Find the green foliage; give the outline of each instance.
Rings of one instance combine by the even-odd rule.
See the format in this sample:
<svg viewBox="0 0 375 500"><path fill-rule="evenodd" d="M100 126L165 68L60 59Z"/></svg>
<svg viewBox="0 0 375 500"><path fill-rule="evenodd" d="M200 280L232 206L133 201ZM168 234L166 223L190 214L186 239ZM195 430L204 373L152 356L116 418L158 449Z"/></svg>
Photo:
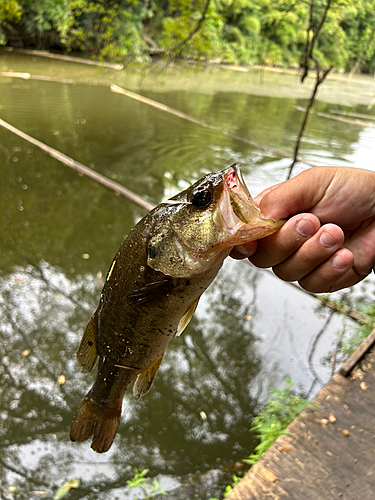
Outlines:
<svg viewBox="0 0 375 500"><path fill-rule="evenodd" d="M202 57L206 58L211 56L217 39L212 45L211 40L212 36L216 37L216 30L220 31L222 27L214 9L210 5L206 12L207 0L196 0L194 3L186 0L170 0L165 11L159 31L160 35L155 31L155 38L158 44L167 52L173 50L178 55L198 59Z"/></svg>
<svg viewBox="0 0 375 500"><path fill-rule="evenodd" d="M2 19L10 21L19 21L21 17L22 13L22 9L18 1L16 0L1 0L0 3L0 19Z"/></svg>
<svg viewBox="0 0 375 500"><path fill-rule="evenodd" d="M155 476L152 481L146 477L149 471L148 469L143 469L139 472L135 467L134 471L134 475L132 479L126 481L126 483L130 489L135 488L139 489L143 495L142 497L138 497L133 500L148 500L157 494L166 494L162 489L159 484Z"/></svg>
<svg viewBox="0 0 375 500"><path fill-rule="evenodd" d="M101 58L116 60L132 57L145 57L154 51L160 55L247 64L256 63L276 65L300 65L305 49L308 23L310 18L310 2L297 2L293 0L198 0L192 2L185 0L64 0L0 0L0 43L6 43L8 34L17 32L40 48L48 45L59 45L68 50L79 50L89 52ZM371 71L375 70L375 17L374 0L333 0L314 47L314 54L321 67L327 66L356 71L360 70ZM310 41L320 23L328 0L313 0L312 21L309 36Z"/></svg>
<svg viewBox="0 0 375 500"><path fill-rule="evenodd" d="M66 41L66 36L71 24L71 15L69 7L69 0L63 0L59 1L53 0L40 0L36 3L29 0L17 0L22 10L22 16L16 20L25 30L28 35L34 36L41 41L44 33L55 32L59 39L62 46Z"/></svg>
<svg viewBox="0 0 375 500"><path fill-rule="evenodd" d="M0 45L6 43L6 36L2 28L8 25L8 22L17 22L21 19L22 13L22 8L17 0L0 0Z"/></svg>
<svg viewBox="0 0 375 500"><path fill-rule="evenodd" d="M313 403L299 396L293 394L292 389L293 385L291 379L287 378L283 389L279 390L275 389L270 392L275 395L271 398L263 412L259 413L254 419L250 430L256 433L261 442L256 446L254 454L250 455L249 459L243 460L247 463L254 464L263 454L276 440L280 436L285 434L285 430L292 421L306 408Z"/></svg>
<svg viewBox="0 0 375 500"><path fill-rule="evenodd" d="M104 59L121 60L125 57L139 54L144 47L142 21L148 15L148 10L139 2L135 0L124 0L119 2L111 1L98 2L94 0L77 0L69 2L72 15L72 23L67 40L67 46L70 50L77 49L90 52Z"/></svg>
<svg viewBox="0 0 375 500"><path fill-rule="evenodd" d="M231 485L227 485L224 491L224 497L226 497L231 490L238 484L241 479L240 477L239 477L235 474L232 475L233 482Z"/></svg>
<svg viewBox="0 0 375 500"><path fill-rule="evenodd" d="M227 485L224 491L224 495L223 493L224 499L232 489L238 484L241 479L241 478L236 475L237 474L232 474L232 479L233 481L231 485ZM220 500L217 498L211 498L208 500Z"/></svg>

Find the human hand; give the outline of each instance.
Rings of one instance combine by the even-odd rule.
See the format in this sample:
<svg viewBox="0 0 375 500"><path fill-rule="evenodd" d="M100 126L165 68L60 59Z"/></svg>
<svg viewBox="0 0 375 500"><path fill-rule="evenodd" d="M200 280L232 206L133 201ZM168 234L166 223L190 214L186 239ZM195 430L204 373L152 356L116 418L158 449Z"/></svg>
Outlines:
<svg viewBox="0 0 375 500"><path fill-rule="evenodd" d="M265 190L254 199L259 206L265 218L282 219L291 217L279 231L268 237L241 247L235 247L231 255L235 258L243 258L250 255L249 260L258 267L272 267L275 274L284 281L298 281L301 286L310 292L330 292L354 285L366 277L375 263L375 173L367 170L342 167L317 167L307 170L289 180Z"/></svg>

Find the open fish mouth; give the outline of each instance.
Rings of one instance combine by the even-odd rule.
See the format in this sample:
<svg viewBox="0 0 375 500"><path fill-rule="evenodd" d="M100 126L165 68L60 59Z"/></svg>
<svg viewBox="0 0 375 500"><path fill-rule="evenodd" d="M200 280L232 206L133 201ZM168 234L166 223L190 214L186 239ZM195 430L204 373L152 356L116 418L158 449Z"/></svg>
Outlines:
<svg viewBox="0 0 375 500"><path fill-rule="evenodd" d="M265 219L260 210L254 202L243 179L239 164L234 164L224 172L224 187L219 204L219 208L223 217L224 227L227 232L233 236L233 243L238 244L258 239L271 234L276 231L283 225L284 221L268 219Z"/></svg>

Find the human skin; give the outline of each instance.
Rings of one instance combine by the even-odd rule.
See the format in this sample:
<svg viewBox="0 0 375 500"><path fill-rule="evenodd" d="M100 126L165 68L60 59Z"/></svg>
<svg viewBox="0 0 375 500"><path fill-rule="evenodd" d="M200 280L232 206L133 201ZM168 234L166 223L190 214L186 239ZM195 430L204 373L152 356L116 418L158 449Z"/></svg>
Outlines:
<svg viewBox="0 0 375 500"><path fill-rule="evenodd" d="M298 281L303 288L312 292L332 292L354 285L365 278L370 272L375 263L375 172L368 170L344 167L316 167L307 170L289 180L268 188L256 197L255 201L266 218L279 219L288 219L282 228L276 233L266 238L233 249L231 256L236 259L247 257L256 266L262 268L271 267L276 275L284 281Z"/></svg>

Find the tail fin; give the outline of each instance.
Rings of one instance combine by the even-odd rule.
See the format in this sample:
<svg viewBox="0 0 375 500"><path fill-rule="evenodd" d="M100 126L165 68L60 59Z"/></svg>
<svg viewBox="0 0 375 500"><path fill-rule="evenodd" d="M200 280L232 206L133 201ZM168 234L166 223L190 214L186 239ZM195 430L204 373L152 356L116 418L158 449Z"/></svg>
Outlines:
<svg viewBox="0 0 375 500"><path fill-rule="evenodd" d="M73 441L86 441L92 434L93 436L91 447L95 452L102 453L108 451L112 444L116 434L120 419L121 413L121 400L118 408L104 409L98 407L89 396L86 396L82 404L72 425L69 438Z"/></svg>

